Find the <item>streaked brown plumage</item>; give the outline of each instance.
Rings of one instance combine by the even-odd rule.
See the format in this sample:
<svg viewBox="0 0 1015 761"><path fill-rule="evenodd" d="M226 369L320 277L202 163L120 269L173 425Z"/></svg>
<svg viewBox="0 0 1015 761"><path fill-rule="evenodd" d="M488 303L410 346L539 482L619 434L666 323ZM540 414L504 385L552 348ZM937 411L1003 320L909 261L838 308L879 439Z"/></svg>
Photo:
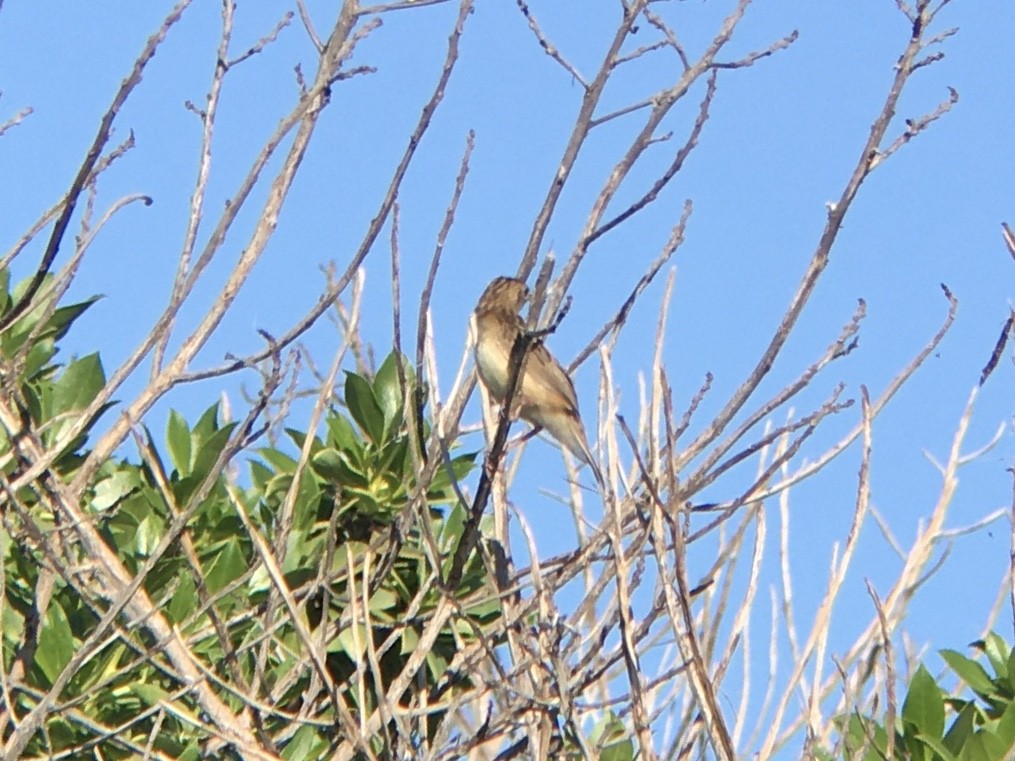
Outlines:
<svg viewBox="0 0 1015 761"><path fill-rule="evenodd" d="M531 424L543 428L577 457L589 465L598 483L603 484L602 476L592 456L579 414L577 398L573 383L561 366L540 342L529 348L512 404L515 414ZM479 377L492 398L499 403L503 401L507 389L510 351L524 324L519 313L529 293L527 286L517 278L497 277L484 291L475 310L477 337L475 352Z"/></svg>

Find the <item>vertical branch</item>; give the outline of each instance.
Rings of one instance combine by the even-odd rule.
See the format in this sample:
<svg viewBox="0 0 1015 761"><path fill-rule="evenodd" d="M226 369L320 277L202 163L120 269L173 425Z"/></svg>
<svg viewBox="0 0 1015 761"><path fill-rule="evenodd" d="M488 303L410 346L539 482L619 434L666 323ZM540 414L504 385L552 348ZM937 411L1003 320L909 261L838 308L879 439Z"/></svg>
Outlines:
<svg viewBox="0 0 1015 761"><path fill-rule="evenodd" d="M454 591L460 584L465 564L477 541L480 521L490 497L494 478L498 470L506 448L513 400L516 394L526 353L537 336L530 331L520 331L514 342L509 356L507 382L498 418L498 422L493 442L485 458L476 492L464 527L453 557L445 584L448 590Z"/></svg>
<svg viewBox="0 0 1015 761"><path fill-rule="evenodd" d="M231 2L224 2L222 12L222 29L209 91L202 109L192 108L202 121L202 133L198 173L191 199L187 226L170 297L169 317L154 349L151 376L155 378L162 368L162 362L175 320L175 313L187 295L186 282L190 272L191 261L204 209L204 200L211 171L212 141L225 76L228 70L226 64L232 33L235 4Z"/></svg>
<svg viewBox="0 0 1015 761"><path fill-rule="evenodd" d="M416 345L416 374L417 382L414 390L415 410L414 422L417 441L422 457L426 457L423 425L424 421L423 412L425 404L423 378L427 376L424 371L424 350L426 343L427 314L429 310L431 298L446 239L454 220L456 210L464 188L469 169L469 163L475 142L475 132L470 130L467 137L466 146L455 182L454 191L439 232L424 287L421 295L417 322Z"/></svg>

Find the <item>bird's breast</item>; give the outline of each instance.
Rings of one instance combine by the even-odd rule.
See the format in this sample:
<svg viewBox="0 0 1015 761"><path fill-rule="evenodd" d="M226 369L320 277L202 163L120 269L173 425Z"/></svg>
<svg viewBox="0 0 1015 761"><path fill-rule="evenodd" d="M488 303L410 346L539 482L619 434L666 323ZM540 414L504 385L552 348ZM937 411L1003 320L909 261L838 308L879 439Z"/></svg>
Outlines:
<svg viewBox="0 0 1015 761"><path fill-rule="evenodd" d="M508 362L508 356L501 346L501 342L484 334L484 331L480 331L475 351L477 366L481 379L492 396L499 401L503 399L506 393Z"/></svg>

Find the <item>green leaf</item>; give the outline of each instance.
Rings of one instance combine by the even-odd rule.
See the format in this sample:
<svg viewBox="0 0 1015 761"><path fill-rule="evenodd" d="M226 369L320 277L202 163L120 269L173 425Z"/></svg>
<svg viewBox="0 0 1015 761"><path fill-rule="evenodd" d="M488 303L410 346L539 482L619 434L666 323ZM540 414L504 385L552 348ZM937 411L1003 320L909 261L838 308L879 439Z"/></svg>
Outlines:
<svg viewBox="0 0 1015 761"><path fill-rule="evenodd" d="M611 711L595 724L588 739L600 750L600 761L631 761L634 757L634 746L626 727Z"/></svg>
<svg viewBox="0 0 1015 761"><path fill-rule="evenodd" d="M922 663L912 677L902 711L902 718L915 727L917 734L937 738L942 737L944 729L944 704L941 689Z"/></svg>
<svg viewBox="0 0 1015 761"><path fill-rule="evenodd" d="M353 662L360 662L365 656L369 633L365 625L361 624L354 624L347 627L341 631L336 639L336 643L341 651L344 651ZM335 651L335 648L329 646L328 651Z"/></svg>
<svg viewBox="0 0 1015 761"><path fill-rule="evenodd" d="M448 662L439 651L432 649L428 651L425 659L429 673L428 681L431 683L437 683L443 678L447 671L448 666Z"/></svg>
<svg viewBox="0 0 1015 761"><path fill-rule="evenodd" d="M963 761L999 761L1000 757L994 757L986 746L982 733L977 733L970 737L963 747L959 755L959 759Z"/></svg>
<svg viewBox="0 0 1015 761"><path fill-rule="evenodd" d="M207 566L206 584L210 592L217 592L246 572L247 566L238 539L232 538L220 544L211 561Z"/></svg>
<svg viewBox="0 0 1015 761"><path fill-rule="evenodd" d="M27 310L0 336L5 354L10 357L19 349L37 326L43 311L39 307L48 302L38 301L34 307ZM9 303L19 303L27 291L31 278L26 278L18 283L14 288ZM53 276L50 272L43 277L43 288L39 291L44 293L47 285L52 284Z"/></svg>
<svg viewBox="0 0 1015 761"><path fill-rule="evenodd" d="M66 748L74 743L77 736L75 727L66 719L60 716L51 717L45 724L45 731L48 741L53 748Z"/></svg>
<svg viewBox="0 0 1015 761"><path fill-rule="evenodd" d="M292 428L286 428L285 431L293 441L298 449L302 451L307 439L307 434ZM311 455L321 450L324 444L315 436L310 446L310 451Z"/></svg>
<svg viewBox="0 0 1015 761"><path fill-rule="evenodd" d="M374 380L374 392L383 415L385 431L388 436L400 427L403 419L403 396L398 376L398 356L393 352L387 356L377 373ZM403 367L408 368L408 362L403 357Z"/></svg>
<svg viewBox="0 0 1015 761"><path fill-rule="evenodd" d="M9 310L11 306L11 299L9 295L10 279L10 270L5 267L0 270L0 314L6 314Z"/></svg>
<svg viewBox="0 0 1015 761"><path fill-rule="evenodd" d="M52 332L52 337L57 340L62 339L66 334L73 322L95 303L104 297L97 295L79 303L57 308L48 321L47 326Z"/></svg>
<svg viewBox="0 0 1015 761"><path fill-rule="evenodd" d="M385 613L396 608L401 599L395 593L388 589L382 587L372 594L369 600L369 610L373 616L383 618Z"/></svg>
<svg viewBox="0 0 1015 761"><path fill-rule="evenodd" d="M1009 745L1005 743L993 732L989 728L985 728L978 732L976 736L982 744L990 759L1003 759L1007 758L1006 752L1008 751Z"/></svg>
<svg viewBox="0 0 1015 761"><path fill-rule="evenodd" d="M25 624L25 617L11 605L5 604L0 611L0 622L3 632L19 632L23 631Z"/></svg>
<svg viewBox="0 0 1015 761"><path fill-rule="evenodd" d="M190 475L191 469L191 436L189 428L184 418L175 410L171 410L167 424L166 439L171 461L179 474L184 477Z"/></svg>
<svg viewBox="0 0 1015 761"><path fill-rule="evenodd" d="M157 705L162 701L170 697L167 692L157 685L148 683L132 682L128 684L128 689L141 700L143 704L149 707ZM169 700L170 704L174 701Z"/></svg>
<svg viewBox="0 0 1015 761"><path fill-rule="evenodd" d="M442 463L435 473L428 494L432 499L442 501L457 499L457 497L451 489L451 480L448 473L448 466ZM461 482L475 467L475 462L478 452L461 454L450 461L451 470L456 481Z"/></svg>
<svg viewBox="0 0 1015 761"><path fill-rule="evenodd" d="M293 735L292 739L282 751L282 758L292 761L299 761L312 758L323 758L327 745L323 737L319 736L316 727L309 725L303 725Z"/></svg>
<svg viewBox="0 0 1015 761"><path fill-rule="evenodd" d="M374 463L373 470L378 473L385 474L388 481L401 487L402 475L412 470L408 449L408 436L400 436L391 440L384 446L379 454L379 460Z"/></svg>
<svg viewBox="0 0 1015 761"><path fill-rule="evenodd" d="M934 738L923 735L918 735L918 739L922 742L937 755L933 757L936 761L955 761L955 757L949 750L940 738Z"/></svg>
<svg viewBox="0 0 1015 761"><path fill-rule="evenodd" d="M1003 713L997 722L995 729L995 733L999 740L1009 749L1015 746L1015 701L1009 701Z"/></svg>
<svg viewBox="0 0 1015 761"><path fill-rule="evenodd" d="M460 504L455 504L444 519L438 536L439 540L440 550L445 551L456 547L461 538L467 517L467 510Z"/></svg>
<svg viewBox="0 0 1015 761"><path fill-rule="evenodd" d="M206 441L219 430L218 417L219 404L217 402L206 409L193 428L192 433L195 440L199 445Z"/></svg>
<svg viewBox="0 0 1015 761"><path fill-rule="evenodd" d="M24 385L22 389L25 399L26 406L33 421L40 423L50 419L51 415L51 406L52 388L47 384L39 384L38 386L34 385Z"/></svg>
<svg viewBox="0 0 1015 761"><path fill-rule="evenodd" d="M229 440L231 434L238 423L229 423L211 434L201 445L194 459L191 475L201 481L208 476Z"/></svg>
<svg viewBox="0 0 1015 761"><path fill-rule="evenodd" d="M345 454L333 448L325 448L312 457L312 467L322 478L335 483L341 483L348 480L349 473L352 469Z"/></svg>
<svg viewBox="0 0 1015 761"><path fill-rule="evenodd" d="M371 385L363 377L351 372L346 372L345 400L351 414L368 438L375 444L382 444L384 432L384 417Z"/></svg>
<svg viewBox="0 0 1015 761"><path fill-rule="evenodd" d="M46 611L36 653L36 661L43 673L52 684L73 656L75 649L72 631L65 612L54 597Z"/></svg>
<svg viewBox="0 0 1015 761"><path fill-rule="evenodd" d="M140 473L134 467L126 467L105 478L97 483L94 490L94 495L91 501L92 508L99 511L103 511L113 506L141 485Z"/></svg>
<svg viewBox="0 0 1015 761"><path fill-rule="evenodd" d="M399 654L403 656L407 655L413 652L419 643L419 634L413 626L407 626L402 630L401 637L401 642Z"/></svg>
<svg viewBox="0 0 1015 761"><path fill-rule="evenodd" d="M150 429L145 424L142 428L151 457L153 461L150 465L146 462L142 467L144 473L149 473L152 468L156 468L165 474L166 470L164 462L160 455L156 446L155 440Z"/></svg>
<svg viewBox="0 0 1015 761"><path fill-rule="evenodd" d="M336 448L348 451L362 449L363 443L348 420L340 413L336 411L330 414L326 420L326 424L329 434L328 443Z"/></svg>
<svg viewBox="0 0 1015 761"><path fill-rule="evenodd" d="M53 413L56 414L83 409L94 399L105 384L105 376L98 353L93 353L70 363L64 370L54 388L53 405Z"/></svg>
<svg viewBox="0 0 1015 761"><path fill-rule="evenodd" d="M293 514L293 528L309 530L316 521L322 498L322 491L317 479L309 468L302 472L295 500Z"/></svg>
<svg viewBox="0 0 1015 761"><path fill-rule="evenodd" d="M90 687L100 683L115 679L123 670L124 660L132 657L132 652L121 643L104 648L97 653L82 669L79 675L92 666L96 666L94 673L87 680L87 685Z"/></svg>
<svg viewBox="0 0 1015 761"><path fill-rule="evenodd" d="M958 754L969 738L974 733L977 710L974 703L968 702L959 712L948 731L943 740L943 744L952 754Z"/></svg>
<svg viewBox="0 0 1015 761"><path fill-rule="evenodd" d="M251 480L256 490L264 493L266 484L273 478L274 472L263 464L255 460L250 460L248 464L250 471Z"/></svg>
<svg viewBox="0 0 1015 761"><path fill-rule="evenodd" d="M496 620L499 616L502 610L501 603L496 599L484 599L480 597L476 603L465 606L464 611L470 618L491 621ZM467 638L475 637L475 630L470 628Z"/></svg>
<svg viewBox="0 0 1015 761"><path fill-rule="evenodd" d="M901 738L902 742L896 741L896 748L903 749L907 754L900 753L900 758L908 759L906 761L931 761L931 753L929 748L923 740L918 729L910 722L903 722L903 726L904 732Z"/></svg>
<svg viewBox="0 0 1015 761"><path fill-rule="evenodd" d="M56 354L56 349L55 344L52 339L40 337L29 350L26 356L23 372L23 378L32 379L46 367Z"/></svg>
<svg viewBox="0 0 1015 761"><path fill-rule="evenodd" d="M982 695L991 695L994 691L994 683L983 667L977 662L953 650L946 649L939 652L949 666L971 689Z"/></svg>
<svg viewBox="0 0 1015 761"><path fill-rule="evenodd" d="M273 468L281 473L291 474L295 472L297 461L277 449L265 447L258 450L258 452Z"/></svg>
<svg viewBox="0 0 1015 761"><path fill-rule="evenodd" d="M1004 677L1007 672L1007 663L1011 650L1003 638L994 632L990 632L985 640L979 642L982 650L988 658L997 676Z"/></svg>
<svg viewBox="0 0 1015 761"><path fill-rule="evenodd" d="M1004 679L1008 692L1015 695L1015 648L1009 654L1006 664Z"/></svg>
<svg viewBox="0 0 1015 761"><path fill-rule="evenodd" d="M11 293L14 302L20 302L22 298L27 292L32 280L32 277L26 277L16 283ZM51 284L54 276L50 271L44 275L42 282L43 286ZM44 288L40 288L39 291L45 290ZM34 310L27 310L30 312Z"/></svg>
<svg viewBox="0 0 1015 761"><path fill-rule="evenodd" d="M629 739L604 747L599 755L600 761L631 761L635 758L634 749L634 743Z"/></svg>
<svg viewBox="0 0 1015 761"><path fill-rule="evenodd" d="M150 514L144 518L139 522L135 536L135 546L139 555L146 557L150 555L155 549L159 543L163 535L165 526L163 521L158 515Z"/></svg>
<svg viewBox="0 0 1015 761"><path fill-rule="evenodd" d="M180 575L172 598L169 602L168 609L171 619L174 623L181 624L197 609L196 585L190 573L184 573Z"/></svg>
<svg viewBox="0 0 1015 761"><path fill-rule="evenodd" d="M844 759L862 759L866 761L870 759L879 759L884 755L887 744L887 735L884 728L868 717L863 717L853 713L840 720L841 732L845 751L843 755ZM863 756L859 756L861 748L867 748L866 752ZM877 748L871 747L871 741L867 739L869 735L873 737L873 744Z"/></svg>

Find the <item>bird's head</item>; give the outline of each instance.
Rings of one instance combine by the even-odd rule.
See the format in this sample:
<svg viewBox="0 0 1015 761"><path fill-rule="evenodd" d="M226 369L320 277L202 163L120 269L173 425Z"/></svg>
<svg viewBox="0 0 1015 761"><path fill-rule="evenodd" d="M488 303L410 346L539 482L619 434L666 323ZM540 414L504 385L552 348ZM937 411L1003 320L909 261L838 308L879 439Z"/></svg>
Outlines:
<svg viewBox="0 0 1015 761"><path fill-rule="evenodd" d="M529 294L529 290L525 283L519 279L503 276L493 280L483 293L477 305L476 312L492 311L507 312L513 315L518 315Z"/></svg>

